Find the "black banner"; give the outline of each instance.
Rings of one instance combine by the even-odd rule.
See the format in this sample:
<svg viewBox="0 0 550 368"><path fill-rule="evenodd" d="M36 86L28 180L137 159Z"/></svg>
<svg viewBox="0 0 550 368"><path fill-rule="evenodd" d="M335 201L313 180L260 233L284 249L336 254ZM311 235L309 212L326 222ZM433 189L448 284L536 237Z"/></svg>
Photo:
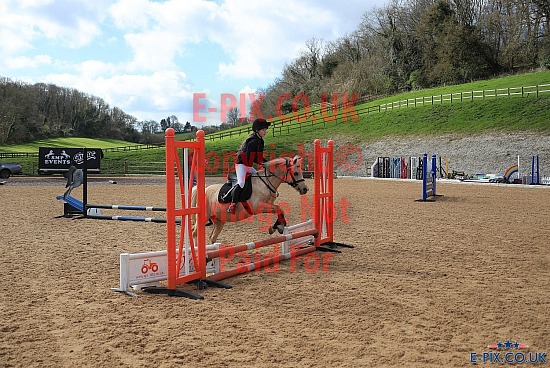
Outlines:
<svg viewBox="0 0 550 368"><path fill-rule="evenodd" d="M84 164L84 148L57 148L39 147L39 155L38 170L39 174L54 173L62 173L67 172L72 163L78 168L83 168ZM87 171L93 173L100 173L100 161L103 156L103 153L101 149L93 149L89 148L87 151Z"/></svg>

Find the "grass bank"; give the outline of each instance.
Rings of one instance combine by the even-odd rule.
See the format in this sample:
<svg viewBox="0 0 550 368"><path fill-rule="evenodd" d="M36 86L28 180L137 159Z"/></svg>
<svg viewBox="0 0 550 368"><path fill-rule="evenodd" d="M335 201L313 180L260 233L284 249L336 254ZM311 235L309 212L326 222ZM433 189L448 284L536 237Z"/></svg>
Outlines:
<svg viewBox="0 0 550 368"><path fill-rule="evenodd" d="M296 153L299 146L311 151L314 139L328 140L334 139L337 145L363 143L390 136L424 136L428 137L451 133L464 134L480 134L487 131L506 132L527 131L545 135L550 135L550 93L544 93L537 97L533 94L526 97L516 96L456 101L452 103L428 104L358 115L356 119L341 119L322 125L313 125L308 121L301 123L298 129L288 134L271 130L265 140L267 153L278 156L288 153ZM448 86L409 92L369 102L355 107L358 112L368 106L375 106L396 101L461 92L502 89L550 84L550 71L542 71L453 86ZM164 162L164 148L137 151L121 152L107 152L102 163L103 172L113 174L124 173L125 162ZM109 140L90 140L79 138L65 138L35 142L29 145L2 147L0 151L17 152L26 152L38 150L38 146L106 148L129 145L128 142ZM245 137L244 135L218 140L206 142L207 153L221 160L236 151ZM24 171L29 174L36 164L34 159L18 159L24 166ZM223 170L221 161L216 166Z"/></svg>

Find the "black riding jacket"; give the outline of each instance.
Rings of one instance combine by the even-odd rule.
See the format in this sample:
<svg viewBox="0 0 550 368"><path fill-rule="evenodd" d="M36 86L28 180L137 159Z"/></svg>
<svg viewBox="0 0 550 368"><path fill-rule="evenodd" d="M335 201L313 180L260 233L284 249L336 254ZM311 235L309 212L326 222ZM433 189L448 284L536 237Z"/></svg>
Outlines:
<svg viewBox="0 0 550 368"><path fill-rule="evenodd" d="M264 163L264 157L263 153L264 149L264 139L254 132L246 138L242 145L237 153L237 157L236 164L243 164L249 167L253 166L253 163L260 165Z"/></svg>

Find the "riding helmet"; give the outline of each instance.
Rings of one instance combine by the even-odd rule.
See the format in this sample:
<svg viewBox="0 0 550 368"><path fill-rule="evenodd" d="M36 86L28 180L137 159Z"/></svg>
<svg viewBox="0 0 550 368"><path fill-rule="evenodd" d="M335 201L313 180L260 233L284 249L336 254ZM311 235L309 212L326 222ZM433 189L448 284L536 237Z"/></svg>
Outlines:
<svg viewBox="0 0 550 368"><path fill-rule="evenodd" d="M256 132L257 131L267 128L271 125L271 123L262 118L258 118L254 120L252 126L252 130Z"/></svg>

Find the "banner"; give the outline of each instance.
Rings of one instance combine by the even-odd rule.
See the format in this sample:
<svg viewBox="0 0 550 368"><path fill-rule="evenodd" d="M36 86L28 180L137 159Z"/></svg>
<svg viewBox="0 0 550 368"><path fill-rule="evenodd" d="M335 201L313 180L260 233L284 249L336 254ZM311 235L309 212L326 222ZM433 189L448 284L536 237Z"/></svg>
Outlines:
<svg viewBox="0 0 550 368"><path fill-rule="evenodd" d="M84 148L59 148L39 147L39 151L38 174L44 174L63 173L67 172L72 163L78 168L84 168ZM100 173L100 161L103 156L103 153L101 149L91 149L87 149L87 160L86 164L88 173Z"/></svg>

